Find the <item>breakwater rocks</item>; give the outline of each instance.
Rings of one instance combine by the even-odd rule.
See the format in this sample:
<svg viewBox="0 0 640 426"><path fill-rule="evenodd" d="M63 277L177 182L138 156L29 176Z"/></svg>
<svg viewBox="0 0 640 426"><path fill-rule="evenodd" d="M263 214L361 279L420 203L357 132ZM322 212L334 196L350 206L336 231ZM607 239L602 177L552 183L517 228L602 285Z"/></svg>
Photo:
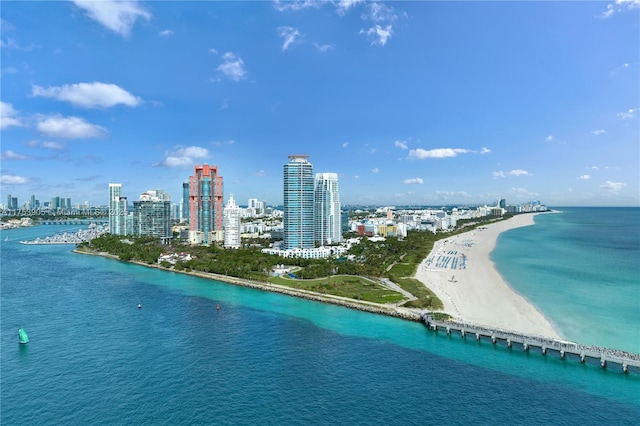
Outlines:
<svg viewBox="0 0 640 426"><path fill-rule="evenodd" d="M196 271L181 271L163 267L157 264L148 264L136 261L129 261L127 262L151 268L214 280L230 284L266 291L274 292L294 297L302 298L307 300L338 305L365 312L389 316L411 321L422 322L421 311L390 305L386 305L363 301L358 301L354 299L302 290L279 285L244 279L211 273ZM117 256L102 252L94 252L75 249L75 253L94 255L119 260Z"/></svg>
<svg viewBox="0 0 640 426"><path fill-rule="evenodd" d="M422 321L421 313L410 309L367 302L336 296L313 292L305 290L301 290L279 285L248 280L215 274L195 271L176 271L156 265L146 265L136 262L132 262L142 265L204 278L264 291L268 291L318 302L334 304L361 311L371 313L390 316L406 320L414 321L418 322Z"/></svg>

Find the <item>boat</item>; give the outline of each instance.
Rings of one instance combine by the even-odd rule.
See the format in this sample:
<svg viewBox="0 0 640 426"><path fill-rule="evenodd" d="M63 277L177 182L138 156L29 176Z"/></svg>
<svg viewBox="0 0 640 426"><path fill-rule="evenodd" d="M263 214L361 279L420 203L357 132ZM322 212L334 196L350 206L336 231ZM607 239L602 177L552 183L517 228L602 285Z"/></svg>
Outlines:
<svg viewBox="0 0 640 426"><path fill-rule="evenodd" d="M142 304L138 304L137 306L139 310L140 309L142 308Z"/></svg>
<svg viewBox="0 0 640 426"><path fill-rule="evenodd" d="M21 344L25 344L29 342L29 339L27 334L24 328L20 327L18 331L19 335L19 343Z"/></svg>

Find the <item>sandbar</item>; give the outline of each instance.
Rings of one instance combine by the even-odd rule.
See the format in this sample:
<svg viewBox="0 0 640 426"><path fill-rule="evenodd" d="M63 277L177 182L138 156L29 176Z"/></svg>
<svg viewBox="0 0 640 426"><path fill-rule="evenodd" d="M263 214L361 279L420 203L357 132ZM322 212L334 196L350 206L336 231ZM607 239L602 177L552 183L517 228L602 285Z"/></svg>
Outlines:
<svg viewBox="0 0 640 426"><path fill-rule="evenodd" d="M456 321L539 336L560 339L561 337L552 325L536 307L511 288L498 272L490 255L496 244L499 234L507 230L534 224L534 214L520 214L508 219L482 226L471 231L436 241L430 255L419 264L415 278L421 281L442 300L445 312L451 315Z"/></svg>

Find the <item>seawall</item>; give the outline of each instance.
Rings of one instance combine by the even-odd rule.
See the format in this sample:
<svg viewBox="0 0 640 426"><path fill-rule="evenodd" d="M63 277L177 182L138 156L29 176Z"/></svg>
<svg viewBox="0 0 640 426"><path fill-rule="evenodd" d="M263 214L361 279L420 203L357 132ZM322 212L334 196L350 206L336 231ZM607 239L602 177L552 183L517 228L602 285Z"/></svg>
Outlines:
<svg viewBox="0 0 640 426"><path fill-rule="evenodd" d="M230 284L302 298L307 300L333 304L365 312L389 316L411 321L420 322L422 321L421 311L417 310L363 301L359 301L343 297L319 293L306 290L296 289L280 285L244 279L211 273L196 271L180 271L169 269L157 264L148 264L137 261L125 261L125 262L169 272L179 273L217 281ZM102 252L88 252L75 249L74 253L99 256L121 261L117 256Z"/></svg>

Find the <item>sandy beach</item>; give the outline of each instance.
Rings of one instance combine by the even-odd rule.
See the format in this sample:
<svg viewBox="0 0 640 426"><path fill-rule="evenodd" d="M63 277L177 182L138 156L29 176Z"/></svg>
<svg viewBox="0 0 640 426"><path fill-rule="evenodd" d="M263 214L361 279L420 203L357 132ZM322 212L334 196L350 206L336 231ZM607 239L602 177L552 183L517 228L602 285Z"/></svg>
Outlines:
<svg viewBox="0 0 640 426"><path fill-rule="evenodd" d="M431 253L419 266L415 278L421 281L441 299L444 305L444 311L459 321L552 338L561 338L553 328L549 321L528 301L509 287L496 269L489 255L495 246L499 234L507 230L534 224L533 214L523 214L436 242Z"/></svg>

